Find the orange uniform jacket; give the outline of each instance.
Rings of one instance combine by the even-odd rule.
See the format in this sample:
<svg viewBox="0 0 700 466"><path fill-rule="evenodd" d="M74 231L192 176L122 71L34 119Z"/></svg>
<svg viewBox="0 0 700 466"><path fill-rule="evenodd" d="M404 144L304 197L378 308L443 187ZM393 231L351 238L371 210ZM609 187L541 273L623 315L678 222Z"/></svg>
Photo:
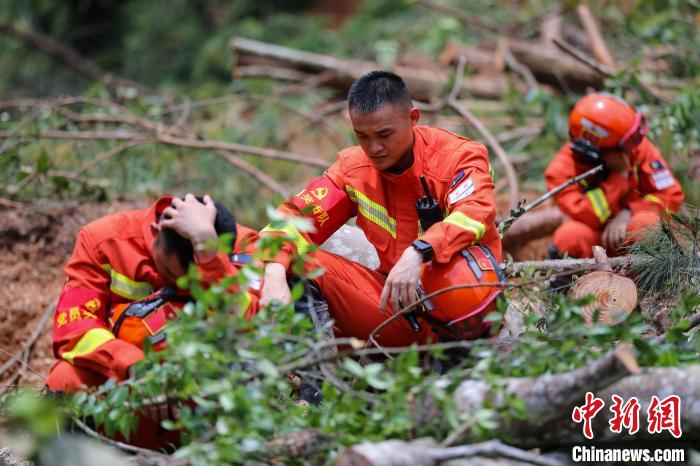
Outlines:
<svg viewBox="0 0 700 466"><path fill-rule="evenodd" d="M492 180L487 150L483 145L441 129L429 127L414 127L414 164L401 174L395 175L377 171L359 145L339 151L335 163L321 176L311 182L304 190L284 203L279 209L282 213L298 215L302 212L313 221L316 231L308 235L288 226L285 232L295 238L295 245L287 244L274 260L288 266L295 249L304 252L312 243L319 245L348 220L357 215L357 224L376 249L380 260L379 272L387 275L404 250L418 237L432 245L434 252L434 260L441 263L449 261L457 252L477 242L487 246L500 261L501 243L495 223L494 185ZM419 179L420 175L425 175L432 194L445 214L445 219L421 233L415 205L418 198L425 195ZM276 231L268 226L262 233Z"/></svg>
<svg viewBox="0 0 700 466"><path fill-rule="evenodd" d="M624 208L629 208L633 215L639 212L652 210L660 213L666 210L677 212L684 198L684 194L680 185L671 172L666 162L652 143L646 137L631 153L630 173L627 179L619 173L611 173L596 186L591 186L590 181L585 180L579 185L571 185L558 194L555 199L561 211L573 219L586 224L595 230L601 229L604 224ZM579 161L568 145L563 146L545 171L545 178L549 190L592 168L590 164L586 164Z"/></svg>
<svg viewBox="0 0 700 466"><path fill-rule="evenodd" d="M114 214L97 220L82 228L78 236L72 257L65 267L66 281L54 314L53 347L55 356L76 366L89 369L110 378L125 379L128 367L143 358L142 349L132 344L114 337L109 324L109 311L115 305L145 298L153 292L166 285L156 270L151 254L153 239L149 224L156 221L156 213L170 205L171 197L160 198L151 208ZM204 283L212 283L227 275L235 274L237 270L226 255L219 254L209 260L197 263L202 274ZM250 253L257 238L257 232L237 224L237 235L234 251ZM257 309L257 296L253 295L246 314L253 314Z"/></svg>

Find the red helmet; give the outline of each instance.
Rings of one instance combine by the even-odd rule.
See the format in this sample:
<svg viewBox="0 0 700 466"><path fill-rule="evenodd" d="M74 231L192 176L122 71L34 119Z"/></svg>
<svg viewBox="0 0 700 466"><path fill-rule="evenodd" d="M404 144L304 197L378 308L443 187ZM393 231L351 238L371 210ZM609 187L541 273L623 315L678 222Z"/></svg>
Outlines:
<svg viewBox="0 0 700 466"><path fill-rule="evenodd" d="M582 98L574 107L570 115L569 124L569 136L573 142L580 141L597 149L624 149L628 151L637 146L648 132L648 126L644 117L621 98L607 93L593 93Z"/></svg>
<svg viewBox="0 0 700 466"><path fill-rule="evenodd" d="M503 281L504 277L499 265L488 248L482 245L475 245L463 250L452 258L448 263L442 264L431 262L424 264L421 279L423 293L427 295L453 286L472 285L468 287L458 288L430 297L424 306L426 312L421 314L439 335L452 339L472 339L480 337L489 330L491 323L483 321L485 316L496 309L496 299L502 292L502 286L494 285Z"/></svg>

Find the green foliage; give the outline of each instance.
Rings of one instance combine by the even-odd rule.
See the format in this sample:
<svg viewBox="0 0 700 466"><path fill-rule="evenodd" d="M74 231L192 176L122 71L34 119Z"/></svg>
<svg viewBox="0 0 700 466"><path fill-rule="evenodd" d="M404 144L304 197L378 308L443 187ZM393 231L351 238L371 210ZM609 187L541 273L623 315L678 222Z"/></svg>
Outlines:
<svg viewBox="0 0 700 466"><path fill-rule="evenodd" d="M662 218L659 226L649 231L642 239L631 246L630 253L640 258L632 263L631 270L640 289L648 293L658 293L672 297L683 291L689 291L700 292L700 257L698 253L700 234L700 215L696 212L694 216L671 214L670 218Z"/></svg>

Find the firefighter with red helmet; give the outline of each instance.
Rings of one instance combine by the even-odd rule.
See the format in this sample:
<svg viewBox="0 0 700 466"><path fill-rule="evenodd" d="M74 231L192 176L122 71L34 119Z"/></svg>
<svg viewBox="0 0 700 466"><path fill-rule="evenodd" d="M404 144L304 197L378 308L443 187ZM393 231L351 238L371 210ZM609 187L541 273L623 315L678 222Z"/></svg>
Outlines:
<svg viewBox="0 0 700 466"><path fill-rule="evenodd" d="M659 223L660 216L666 212L678 212L684 197L682 189L660 152L647 138L648 126L644 116L619 97L605 93L593 93L579 100L570 114L569 127L570 142L562 147L545 171L545 179L549 190L601 163L605 168L597 174L565 189L555 196L555 200L561 211L569 217L554 233L549 255L556 257L566 254L577 258L592 257L592 245L602 245L613 255L623 247L633 242L648 228Z"/></svg>
<svg viewBox="0 0 700 466"><path fill-rule="evenodd" d="M291 225L282 230L266 227L260 235L285 235L295 240L266 264L261 303L277 300L287 304L291 299L285 276L295 254L321 244L353 216L379 255L380 265L377 271L325 251L316 251L312 258L326 271L316 281L334 319L336 336L365 338L390 315L386 311L396 311L415 302L422 274L428 291L438 291L436 287L486 281L497 269L501 254L501 242L495 223L494 187L486 148L479 143L437 128L418 126L421 111L413 105L404 81L392 72L373 71L352 84L348 97L349 112L359 145L340 150L335 163L321 176L310 182L301 192L284 202L279 209L283 214L308 217L316 229L311 233L302 232ZM382 346L402 346L438 338L443 333L454 338L472 338L482 335L487 329L478 318L467 321L486 309L496 299L490 287L488 293L446 294L435 297L433 310L426 310L426 316L434 312L435 321L423 326L414 319L397 319L383 329L377 339ZM432 281L426 276L444 276ZM473 321L474 328L466 328Z"/></svg>

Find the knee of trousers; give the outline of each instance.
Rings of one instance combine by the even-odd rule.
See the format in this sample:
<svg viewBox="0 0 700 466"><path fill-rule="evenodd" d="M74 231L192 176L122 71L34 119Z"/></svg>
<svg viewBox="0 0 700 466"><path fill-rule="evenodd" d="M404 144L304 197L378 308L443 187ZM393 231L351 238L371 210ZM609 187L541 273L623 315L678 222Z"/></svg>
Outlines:
<svg viewBox="0 0 700 466"><path fill-rule="evenodd" d="M552 238L552 242L556 248L561 254L568 253L569 256L579 258L592 257L592 247L601 242L600 233L589 226L581 222L571 220L564 223L556 230Z"/></svg>
<svg viewBox="0 0 700 466"><path fill-rule="evenodd" d="M106 377L98 373L89 370L76 367L64 360L57 362L52 368L46 380L46 386L52 391L60 391L66 393L73 393L84 390L89 387L98 386L106 381Z"/></svg>

